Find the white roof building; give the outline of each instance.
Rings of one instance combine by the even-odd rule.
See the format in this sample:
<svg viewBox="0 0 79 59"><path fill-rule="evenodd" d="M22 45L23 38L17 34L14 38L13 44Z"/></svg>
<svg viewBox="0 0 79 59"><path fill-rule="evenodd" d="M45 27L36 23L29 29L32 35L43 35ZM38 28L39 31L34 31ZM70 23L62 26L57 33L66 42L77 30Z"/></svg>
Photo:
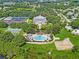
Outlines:
<svg viewBox="0 0 79 59"><path fill-rule="evenodd" d="M8 17L3 20L12 20L12 17Z"/></svg>
<svg viewBox="0 0 79 59"><path fill-rule="evenodd" d="M15 2L3 2L3 5L15 5Z"/></svg>
<svg viewBox="0 0 79 59"><path fill-rule="evenodd" d="M79 35L79 29L74 29L71 33L75 35Z"/></svg>
<svg viewBox="0 0 79 59"><path fill-rule="evenodd" d="M66 15L69 16L71 16L71 20L73 20L77 19L78 15L78 13L76 13L73 11L69 11L69 13L68 11Z"/></svg>
<svg viewBox="0 0 79 59"><path fill-rule="evenodd" d="M72 21L73 20L77 19L77 17L73 16L71 16Z"/></svg>
<svg viewBox="0 0 79 59"><path fill-rule="evenodd" d="M71 15L70 16L74 14L75 13L71 11L70 10L67 14L67 16Z"/></svg>
<svg viewBox="0 0 79 59"><path fill-rule="evenodd" d="M38 24L46 24L47 20L46 21L46 17L40 15L35 17L34 16L33 23L37 25Z"/></svg>
<svg viewBox="0 0 79 59"><path fill-rule="evenodd" d="M17 34L19 34L22 29L14 28L9 28L6 30L10 32L15 36Z"/></svg>
<svg viewBox="0 0 79 59"><path fill-rule="evenodd" d="M73 30L72 26L66 26L64 27L68 30Z"/></svg>

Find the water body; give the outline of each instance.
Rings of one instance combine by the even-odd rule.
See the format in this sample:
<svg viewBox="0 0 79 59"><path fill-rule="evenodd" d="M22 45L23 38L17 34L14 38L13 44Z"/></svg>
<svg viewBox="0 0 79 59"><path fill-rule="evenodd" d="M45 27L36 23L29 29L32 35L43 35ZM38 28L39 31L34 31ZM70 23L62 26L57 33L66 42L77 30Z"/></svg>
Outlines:
<svg viewBox="0 0 79 59"><path fill-rule="evenodd" d="M0 59L8 59L6 58L2 55L0 55Z"/></svg>
<svg viewBox="0 0 79 59"><path fill-rule="evenodd" d="M47 40L47 37L46 37L42 35L38 35L33 38L35 41L43 41Z"/></svg>

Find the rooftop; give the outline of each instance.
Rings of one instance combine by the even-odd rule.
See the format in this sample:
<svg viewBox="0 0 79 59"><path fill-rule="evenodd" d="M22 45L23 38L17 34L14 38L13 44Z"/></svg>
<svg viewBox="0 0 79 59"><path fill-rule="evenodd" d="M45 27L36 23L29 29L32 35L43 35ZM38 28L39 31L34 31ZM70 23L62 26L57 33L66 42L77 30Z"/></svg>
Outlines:
<svg viewBox="0 0 79 59"><path fill-rule="evenodd" d="M3 20L24 20L28 18L29 17L8 17Z"/></svg>
<svg viewBox="0 0 79 59"><path fill-rule="evenodd" d="M79 35L79 29L74 29L71 33L75 35Z"/></svg>
<svg viewBox="0 0 79 59"><path fill-rule="evenodd" d="M22 29L14 28L8 28L7 31L9 31L14 35L20 32L21 30Z"/></svg>
<svg viewBox="0 0 79 59"><path fill-rule="evenodd" d="M33 23L36 24L45 24L47 22L46 17L40 15L35 17L34 16Z"/></svg>

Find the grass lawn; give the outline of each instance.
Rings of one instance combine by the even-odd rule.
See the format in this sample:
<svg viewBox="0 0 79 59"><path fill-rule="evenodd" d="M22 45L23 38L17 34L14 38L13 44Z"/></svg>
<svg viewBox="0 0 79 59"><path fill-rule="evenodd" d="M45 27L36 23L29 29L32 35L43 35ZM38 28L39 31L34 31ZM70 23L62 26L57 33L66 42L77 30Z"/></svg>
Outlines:
<svg viewBox="0 0 79 59"><path fill-rule="evenodd" d="M7 30L7 28L0 28L0 30L4 30L3 31Z"/></svg>
<svg viewBox="0 0 79 59"><path fill-rule="evenodd" d="M55 45L53 44L40 45L32 44L27 44L21 48L25 49L27 51L28 50L32 50L32 53L30 51L29 53L33 54L31 53L35 54L37 58L38 59L48 59L48 57L52 57L52 59L75 59L76 56L76 59L78 59L79 53L74 54L73 52L69 51L57 51ZM49 51L51 51L51 55L48 54Z"/></svg>
<svg viewBox="0 0 79 59"><path fill-rule="evenodd" d="M72 33L66 30L67 29L62 29L59 34L56 35L56 36L61 38L62 41L64 38L70 38L70 39L73 44L74 45L79 46L79 36L74 35L70 34Z"/></svg>
<svg viewBox="0 0 79 59"><path fill-rule="evenodd" d="M79 52L76 53L74 53L72 51L69 50L68 51L65 50L65 51L57 51L57 50L53 42L52 44L42 44L42 45L38 45L38 44L26 44L18 49L18 47L15 48L12 48L13 49L13 51L16 51L16 56L13 57L12 59L25 59L26 58L26 59L79 59ZM63 29L60 31L60 33L55 36L60 37L62 41L65 38L69 37L74 46L75 45L75 46L79 46L79 36L75 36L71 34L69 31L66 30L66 29ZM12 43L10 44L10 43L5 44L5 48L8 47L8 49L7 50L12 49L7 44L10 44L11 45ZM0 30L6 30L5 28L0 28ZM49 51L52 53L50 55L48 54ZM12 47L15 45L12 45ZM26 57L24 57L25 55ZM10 54L10 53L7 53ZM7 46L6 46L7 45ZM5 49L6 50L6 49ZM29 56L29 57L28 57Z"/></svg>
<svg viewBox="0 0 79 59"><path fill-rule="evenodd" d="M79 52L74 54L73 52L69 50L69 51L64 50L66 51L57 51L55 46L53 42L52 44L48 44L44 45L46 44L41 45L31 44L27 44L22 47L22 49L23 49L27 52L32 54L33 53L37 58L38 59L49 59L49 57L52 57L52 59L79 59ZM61 38L62 41L63 39L69 37L71 41L73 44L74 45L78 46L79 44L79 36L75 36L73 35L65 29L62 29L59 34L56 35L56 36ZM51 55L48 54L49 50L51 53ZM30 52L28 52L28 50L33 50Z"/></svg>

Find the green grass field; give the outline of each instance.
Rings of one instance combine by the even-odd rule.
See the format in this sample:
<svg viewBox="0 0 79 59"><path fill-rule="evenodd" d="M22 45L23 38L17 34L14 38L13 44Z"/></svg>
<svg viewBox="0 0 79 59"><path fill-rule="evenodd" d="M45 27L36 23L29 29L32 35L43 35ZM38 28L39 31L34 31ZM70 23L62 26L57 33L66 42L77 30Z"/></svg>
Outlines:
<svg viewBox="0 0 79 59"><path fill-rule="evenodd" d="M36 59L49 59L51 57L53 59L79 59L79 52L75 53L74 54L71 50L65 51L67 50L61 51L57 51L56 47L55 47L54 43L50 44L39 45L33 44L27 44L22 47L22 49L23 49L27 52L33 54L34 55L33 58L34 56L38 58ZM60 33L55 36L62 38L60 39L63 40L65 38L69 37L71 41L73 44L73 45L78 46L79 46L79 36L75 36L73 35L65 29L62 29ZM48 54L49 50L51 53L51 55ZM30 52L28 52L28 51L29 51Z"/></svg>
<svg viewBox="0 0 79 59"><path fill-rule="evenodd" d="M7 28L0 28L0 30L4 30L3 31L7 30Z"/></svg>
<svg viewBox="0 0 79 59"><path fill-rule="evenodd" d="M16 44L15 43L6 42L4 46L4 51L6 51L7 50L7 53L9 56L11 56L11 53L9 52L10 51L10 49L13 49L13 51L15 51L16 52L16 56L13 57L12 59L24 59L24 58L31 59L32 58L32 59L79 59L79 52L76 52L76 53L72 52L72 50L64 50L64 51L59 51L56 48L53 42L52 44L42 44L42 45L38 45L38 44L28 44L27 43L25 45L19 48L18 46L17 47L15 46ZM66 29L62 29L59 34L57 34L56 36L61 38L62 41L64 38L67 38L67 37L70 38L70 39L73 45L75 46L79 46L79 36L75 36L71 34L69 31L67 31ZM0 28L0 30L6 30L5 28ZM48 52L51 52L51 54L49 55ZM3 46L1 46L2 48ZM15 45L12 44L15 44ZM2 43L1 43L3 45ZM9 47L9 46L11 46ZM11 47L13 47L11 48ZM1 50L2 51L2 49ZM2 41L1 41L2 42ZM8 47L8 48L7 47ZM14 48L13 48L14 47ZM6 48L7 48L7 49ZM10 55L9 54L10 54ZM26 57L25 57L26 56Z"/></svg>

